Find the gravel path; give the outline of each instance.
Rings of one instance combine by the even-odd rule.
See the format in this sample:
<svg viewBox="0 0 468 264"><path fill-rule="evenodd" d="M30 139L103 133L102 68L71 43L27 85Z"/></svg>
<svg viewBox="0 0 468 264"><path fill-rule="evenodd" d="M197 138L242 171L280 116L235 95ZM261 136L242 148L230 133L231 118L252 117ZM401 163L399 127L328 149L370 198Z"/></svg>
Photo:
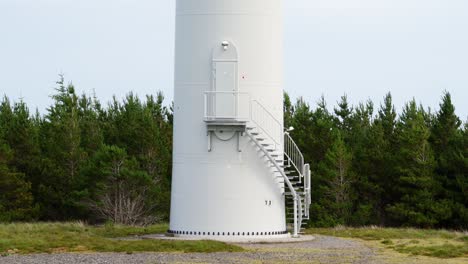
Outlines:
<svg viewBox="0 0 468 264"><path fill-rule="evenodd" d="M0 264L7 264L19 263L24 264L60 264L64 263L69 264L87 263L94 264L125 264L136 263L140 264L173 263L263 263L377 263L374 250L358 242L354 241L331 237L322 236L318 236L316 240L308 242L280 244L239 244L248 250L247 252L237 253L214 253L208 254L198 253L194 254L166 253L141 253L127 254L107 253L85 254L47 254L25 255L15 255L4 257L0 257Z"/></svg>

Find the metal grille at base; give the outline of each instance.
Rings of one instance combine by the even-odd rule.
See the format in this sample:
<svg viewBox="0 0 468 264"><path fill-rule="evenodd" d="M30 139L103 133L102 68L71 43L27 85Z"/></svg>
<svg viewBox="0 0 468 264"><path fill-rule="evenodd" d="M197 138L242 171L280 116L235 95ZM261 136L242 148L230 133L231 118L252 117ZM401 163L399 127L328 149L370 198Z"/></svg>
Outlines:
<svg viewBox="0 0 468 264"><path fill-rule="evenodd" d="M287 231L262 232L205 232L183 231L177 231L169 230L167 231L169 234L182 235L203 236L269 236L280 235L284 235L288 233Z"/></svg>

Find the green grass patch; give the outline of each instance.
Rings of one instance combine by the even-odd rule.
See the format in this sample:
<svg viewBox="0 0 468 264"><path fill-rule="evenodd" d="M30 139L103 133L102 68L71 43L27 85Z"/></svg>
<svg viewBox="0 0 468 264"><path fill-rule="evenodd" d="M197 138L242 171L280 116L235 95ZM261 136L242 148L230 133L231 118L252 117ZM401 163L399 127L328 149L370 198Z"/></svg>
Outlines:
<svg viewBox="0 0 468 264"><path fill-rule="evenodd" d="M309 234L318 234L334 236L340 237L344 237L357 238L365 240L399 239L418 239L437 238L454 239L465 236L460 233L442 230L428 230L409 228L381 228L376 227L372 228L312 228L305 230Z"/></svg>
<svg viewBox="0 0 468 264"><path fill-rule="evenodd" d="M110 224L107 224L102 227L93 227L92 230L94 233L100 236L111 238L142 235L149 234L162 234L166 232L169 228L167 224L161 224L153 225L145 227L140 227L126 226Z"/></svg>
<svg viewBox="0 0 468 264"><path fill-rule="evenodd" d="M393 241L388 239L386 239L381 242L381 243L385 245L393 245Z"/></svg>
<svg viewBox="0 0 468 264"><path fill-rule="evenodd" d="M361 239L371 242L376 241L373 243L380 241L380 244L386 248L395 250L400 253L433 257L440 258L449 258L468 257L468 237L465 233L442 230L428 230L409 228L380 228L376 227L366 228L351 228L340 227L336 228L312 228L305 231L309 234L319 234L340 237Z"/></svg>
<svg viewBox="0 0 468 264"><path fill-rule="evenodd" d="M396 247L395 250L399 252L414 255L421 255L440 258L452 258L468 256L468 245L464 245L442 244L444 245L430 246L406 246Z"/></svg>
<svg viewBox="0 0 468 264"><path fill-rule="evenodd" d="M74 252L128 252L126 253L138 252L218 252L222 251L227 252L242 251L242 248L224 243L213 241L186 241L164 240L153 240L149 239L141 240L116 240L117 237L124 237L138 235L164 233L167 229L167 225L157 225L145 227L130 227L115 225L106 225L101 227L91 226L80 223L39 223L35 224L4 224L0 225L0 254L6 254L17 253L21 254L32 253L51 253Z"/></svg>

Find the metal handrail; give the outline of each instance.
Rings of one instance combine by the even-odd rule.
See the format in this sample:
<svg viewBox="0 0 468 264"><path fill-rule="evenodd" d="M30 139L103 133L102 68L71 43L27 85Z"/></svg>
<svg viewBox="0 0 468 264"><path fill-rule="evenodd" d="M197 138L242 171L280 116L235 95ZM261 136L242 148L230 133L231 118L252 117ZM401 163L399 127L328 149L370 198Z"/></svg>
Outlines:
<svg viewBox="0 0 468 264"><path fill-rule="evenodd" d="M298 172L300 177L300 182L302 182L302 180L305 174L304 171L304 158L302 153L297 145L288 132L284 132L284 153L288 160L294 167Z"/></svg>
<svg viewBox="0 0 468 264"><path fill-rule="evenodd" d="M282 125L271 112L258 101L253 99L251 102L251 121L256 124L257 127L262 130L264 134L266 134L275 145L275 151L278 147L282 145L282 142L278 142L279 139L281 141L282 137L281 134L283 130L283 126ZM278 135L274 134L278 133Z"/></svg>
<svg viewBox="0 0 468 264"><path fill-rule="evenodd" d="M246 131L247 136L248 135L258 148L260 148L265 155L268 159L275 167L284 179L285 182L289 189L294 200L294 232L293 236L298 236L300 225L302 223L302 204L300 198L289 179L282 168L278 165L276 161L265 148L265 147L261 145L249 131ZM300 214L296 213L299 208ZM300 220L301 222L297 222Z"/></svg>

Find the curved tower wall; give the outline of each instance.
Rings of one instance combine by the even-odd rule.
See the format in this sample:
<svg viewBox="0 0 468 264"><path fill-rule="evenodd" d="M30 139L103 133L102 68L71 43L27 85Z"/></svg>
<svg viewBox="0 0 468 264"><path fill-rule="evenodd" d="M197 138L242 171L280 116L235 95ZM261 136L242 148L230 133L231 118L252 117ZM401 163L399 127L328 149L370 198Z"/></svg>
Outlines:
<svg viewBox="0 0 468 264"><path fill-rule="evenodd" d="M251 114L250 105L244 104L248 95L249 102L257 101L281 123L281 131L275 126L267 125L272 120L265 120L264 128L279 144L277 153L282 153L283 87L283 61L281 0L177 0L175 67L174 124L173 169L171 204L170 231L179 234L216 234L225 235L255 233L268 235L284 233L286 229L284 196L281 181L276 178L260 153L246 135L241 136L239 142L234 135L228 131L211 137L211 151L208 151L209 141L207 130L207 124L204 120L206 111L205 92L213 91L217 75L228 72L230 78L235 78L235 86L225 86L226 90L237 89L242 95L239 112ZM215 67L216 61L231 62L224 65L219 64ZM248 126L256 125L249 121ZM226 50L223 44L228 44ZM217 103L223 103L221 99Z"/></svg>

